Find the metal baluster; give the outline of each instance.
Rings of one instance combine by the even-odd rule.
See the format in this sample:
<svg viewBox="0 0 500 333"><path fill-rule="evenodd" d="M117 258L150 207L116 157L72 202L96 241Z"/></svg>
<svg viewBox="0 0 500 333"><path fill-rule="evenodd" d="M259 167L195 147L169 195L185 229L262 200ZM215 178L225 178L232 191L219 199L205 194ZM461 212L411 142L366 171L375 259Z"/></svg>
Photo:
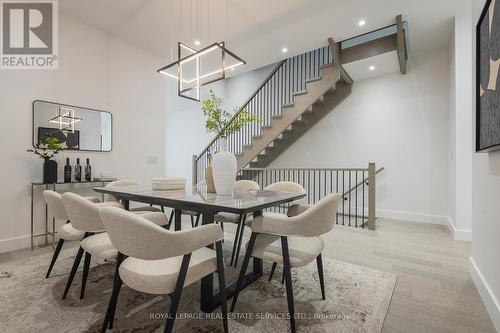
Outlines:
<svg viewBox="0 0 500 333"><path fill-rule="evenodd" d="M345 225L345 198L344 200L345 192L345 172L346 171L342 170L342 204L343 202L342 211L342 225Z"/></svg>
<svg viewBox="0 0 500 333"><path fill-rule="evenodd" d="M318 49L316 53L317 68L316 69L317 73L316 71L316 77L319 77L320 73L320 69L321 65L320 60L320 49Z"/></svg>
<svg viewBox="0 0 500 333"><path fill-rule="evenodd" d="M324 170L324 196L328 195L327 194L327 170Z"/></svg>
<svg viewBox="0 0 500 333"><path fill-rule="evenodd" d="M311 195L310 187L311 183L310 182L310 170L308 170L308 188L307 186L308 192L307 190L309 198L311 198L310 193ZM309 202L310 204L314 203L314 201L310 202ZM314 198L312 199L314 200Z"/></svg>
<svg viewBox="0 0 500 333"><path fill-rule="evenodd" d="M358 227L358 185L357 187L358 181L358 172L360 171L356 171L356 180L355 185L356 183L355 194L355 207L356 211L355 216L355 226Z"/></svg>
<svg viewBox="0 0 500 333"><path fill-rule="evenodd" d="M298 59L298 66L297 70L298 74L298 78L297 82L298 84L297 91L303 90L302 89L302 55L299 55L297 61Z"/></svg>
<svg viewBox="0 0 500 333"><path fill-rule="evenodd" d="M313 204L317 202L316 197L316 193L315 189L316 185L316 170L313 170L313 185L312 189L313 199Z"/></svg>
<svg viewBox="0 0 500 333"><path fill-rule="evenodd" d="M351 187L351 170L349 170L349 185L348 189L349 193L348 195L349 205L348 209L349 215L349 226L351 226Z"/></svg>
<svg viewBox="0 0 500 333"><path fill-rule="evenodd" d="M365 171L363 169L363 175L362 196L362 204L363 210L362 214L363 214L362 224L362 228L364 228L365 220L365 188L366 182L364 180L366 179L365 175Z"/></svg>

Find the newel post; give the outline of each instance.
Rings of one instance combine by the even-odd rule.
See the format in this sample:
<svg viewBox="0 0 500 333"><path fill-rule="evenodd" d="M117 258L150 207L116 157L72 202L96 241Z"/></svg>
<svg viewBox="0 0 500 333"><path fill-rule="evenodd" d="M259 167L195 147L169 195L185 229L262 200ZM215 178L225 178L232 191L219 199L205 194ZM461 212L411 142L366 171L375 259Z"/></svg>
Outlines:
<svg viewBox="0 0 500 333"><path fill-rule="evenodd" d="M368 170L368 226L369 230L375 230L376 210L376 167L375 163L369 163Z"/></svg>
<svg viewBox="0 0 500 333"><path fill-rule="evenodd" d="M197 177L198 173L197 166L197 155L193 155L192 158L192 185L195 186L196 186L197 182Z"/></svg>

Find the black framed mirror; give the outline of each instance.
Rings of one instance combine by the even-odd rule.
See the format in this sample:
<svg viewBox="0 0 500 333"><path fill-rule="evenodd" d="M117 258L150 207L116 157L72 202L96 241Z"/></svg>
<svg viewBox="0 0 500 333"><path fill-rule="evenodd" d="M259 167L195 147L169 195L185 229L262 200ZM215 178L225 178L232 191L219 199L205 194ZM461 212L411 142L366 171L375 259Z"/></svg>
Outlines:
<svg viewBox="0 0 500 333"><path fill-rule="evenodd" d="M42 137L49 134L58 138L60 143L65 150L91 151L108 152L112 150L112 136L113 120L111 112L40 100L33 101L33 123L32 140L33 146L36 146Z"/></svg>

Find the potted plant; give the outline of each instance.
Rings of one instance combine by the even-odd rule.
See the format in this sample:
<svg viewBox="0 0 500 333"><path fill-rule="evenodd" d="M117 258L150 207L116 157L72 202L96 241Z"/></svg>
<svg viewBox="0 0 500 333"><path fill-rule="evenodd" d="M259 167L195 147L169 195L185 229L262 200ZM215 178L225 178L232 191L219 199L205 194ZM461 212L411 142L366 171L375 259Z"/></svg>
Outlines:
<svg viewBox="0 0 500 333"><path fill-rule="evenodd" d="M53 183L57 182L57 162L51 159L63 149L61 144L59 144L60 140L55 136L55 131L48 134L42 135L37 145L36 143L34 150L33 148L27 149L27 152L32 152L40 158L44 160L43 167L43 183Z"/></svg>
<svg viewBox="0 0 500 333"><path fill-rule="evenodd" d="M231 195L233 191L233 185L236 180L237 168L237 163L236 158L227 148L227 139L229 135L239 130L249 123L257 121L260 122L260 118L246 111L244 108L236 107L232 113L225 111L222 106L222 100L216 96L212 89L210 91L210 98L203 100L202 110L203 114L206 118L205 127L208 133L213 132L218 136L219 140L218 152L213 157L211 168L213 175L213 181L217 194L222 195ZM206 171L206 176L207 186L210 190L210 166Z"/></svg>

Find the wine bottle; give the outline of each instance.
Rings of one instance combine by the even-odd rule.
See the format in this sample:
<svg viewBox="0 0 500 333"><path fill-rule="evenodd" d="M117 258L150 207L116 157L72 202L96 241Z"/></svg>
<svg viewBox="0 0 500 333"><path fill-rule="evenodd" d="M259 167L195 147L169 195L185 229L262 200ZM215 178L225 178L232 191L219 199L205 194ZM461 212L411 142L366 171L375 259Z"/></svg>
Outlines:
<svg viewBox="0 0 500 333"><path fill-rule="evenodd" d="M91 175L91 167L89 163L89 158L86 159L86 164L84 168L85 181L90 182L92 180Z"/></svg>
<svg viewBox="0 0 500 333"><path fill-rule="evenodd" d="M66 164L64 167L64 182L66 183L70 183L72 180L72 168L70 164L70 159L68 158L66 158Z"/></svg>
<svg viewBox="0 0 500 333"><path fill-rule="evenodd" d="M78 157L76 160L76 164L74 169L74 173L75 181L77 182L81 182L82 169L80 164L80 160Z"/></svg>

